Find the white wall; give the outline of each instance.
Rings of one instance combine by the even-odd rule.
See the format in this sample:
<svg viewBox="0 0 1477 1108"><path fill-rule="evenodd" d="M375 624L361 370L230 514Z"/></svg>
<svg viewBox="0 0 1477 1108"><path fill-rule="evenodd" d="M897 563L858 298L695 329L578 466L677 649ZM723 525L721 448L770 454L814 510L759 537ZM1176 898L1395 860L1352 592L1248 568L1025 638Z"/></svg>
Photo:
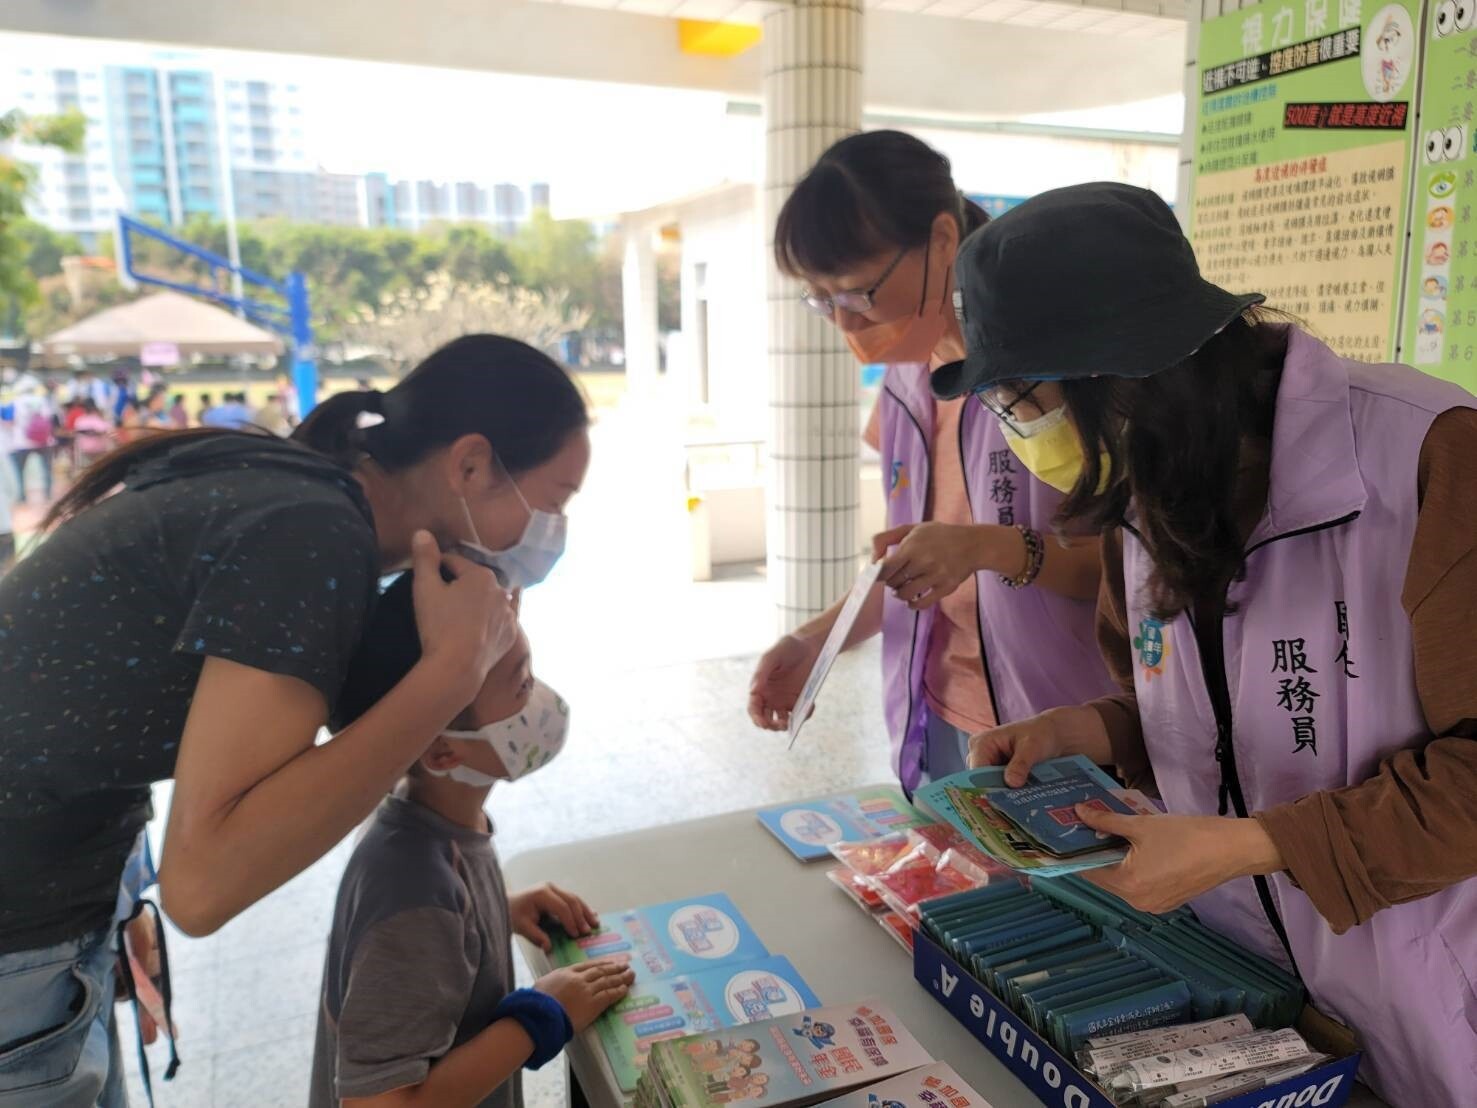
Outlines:
<svg viewBox="0 0 1477 1108"><path fill-rule="evenodd" d="M1089 181L1111 180L1149 188L1173 203L1177 195L1178 150L1173 146L1125 142L1111 142L1051 136L975 133L963 131L919 129L914 133L950 158L956 183L966 192L1027 197L1046 190Z"/></svg>
<svg viewBox="0 0 1477 1108"><path fill-rule="evenodd" d="M731 439L762 438L766 429L767 378L765 354L764 239L758 226L758 195L756 189L740 187L719 192L680 208L682 265L683 355L674 369L687 377L680 387L689 404L697 405L697 352L693 349L697 266L704 265L708 313L709 401L707 409L696 414L710 418L715 432Z"/></svg>

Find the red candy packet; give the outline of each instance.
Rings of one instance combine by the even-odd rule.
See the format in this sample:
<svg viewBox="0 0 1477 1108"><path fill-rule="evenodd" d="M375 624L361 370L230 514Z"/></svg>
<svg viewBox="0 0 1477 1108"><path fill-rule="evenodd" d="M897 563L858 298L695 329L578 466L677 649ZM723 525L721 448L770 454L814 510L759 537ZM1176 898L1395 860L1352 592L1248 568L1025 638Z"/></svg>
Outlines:
<svg viewBox="0 0 1477 1108"><path fill-rule="evenodd" d="M884 872L914 847L911 832L900 832L861 842L843 842L831 844L829 848L832 854L850 870L863 876L871 876Z"/></svg>
<svg viewBox="0 0 1477 1108"><path fill-rule="evenodd" d="M907 951L911 954L914 946L914 928L910 921L896 912L888 911L875 917L880 925Z"/></svg>
<svg viewBox="0 0 1477 1108"><path fill-rule="evenodd" d="M917 918L917 905L923 901L973 889L988 883L988 875L981 875L974 867L957 864L947 853L937 863L918 857L908 865L896 867L887 873L870 878L874 887L892 910L908 918Z"/></svg>
<svg viewBox="0 0 1477 1108"><path fill-rule="evenodd" d="M956 829L946 824L937 824L908 831L909 835L914 836L916 848L920 852L936 860L950 854L962 863L967 863L983 874L996 875L1012 874L1011 870L980 850Z"/></svg>
<svg viewBox="0 0 1477 1108"><path fill-rule="evenodd" d="M916 844L923 844L932 850L935 858L946 850L962 845L967 842L957 829L945 823L937 823L914 829L908 833Z"/></svg>
<svg viewBox="0 0 1477 1108"><path fill-rule="evenodd" d="M866 911L873 912L885 907L883 899L871 885L868 878L851 870L844 866L836 866L827 871L827 877Z"/></svg>

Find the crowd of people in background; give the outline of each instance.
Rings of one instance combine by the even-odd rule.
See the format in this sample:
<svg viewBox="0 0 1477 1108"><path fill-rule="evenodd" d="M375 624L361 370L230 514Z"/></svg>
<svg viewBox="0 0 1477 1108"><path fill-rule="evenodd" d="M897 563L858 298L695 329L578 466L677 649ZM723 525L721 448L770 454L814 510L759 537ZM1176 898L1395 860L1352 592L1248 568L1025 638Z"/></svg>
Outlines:
<svg viewBox="0 0 1477 1108"><path fill-rule="evenodd" d="M256 428L285 438L300 421L295 391L286 375L280 376L264 404L253 406L244 390L220 394L201 393L192 404L185 395L172 389L160 374L146 369L134 375L122 369L105 375L85 367L69 373L29 372L6 368L0 378L0 453L7 459L0 463L0 574L15 555L13 508L28 501L28 490L38 493L43 504L52 502L59 481L65 482L113 448L161 431L203 427L231 429Z"/></svg>

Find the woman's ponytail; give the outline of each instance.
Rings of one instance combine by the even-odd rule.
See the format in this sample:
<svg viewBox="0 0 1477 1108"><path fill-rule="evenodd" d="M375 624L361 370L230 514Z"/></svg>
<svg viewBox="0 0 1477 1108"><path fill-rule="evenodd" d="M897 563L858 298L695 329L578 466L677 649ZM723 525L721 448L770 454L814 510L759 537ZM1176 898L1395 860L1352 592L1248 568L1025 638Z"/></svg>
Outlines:
<svg viewBox="0 0 1477 1108"><path fill-rule="evenodd" d="M384 395L378 391L360 390L336 394L319 403L292 433L292 439L346 467L352 467L365 452L365 432L370 421L360 418L367 415L383 418Z"/></svg>
<svg viewBox="0 0 1477 1108"><path fill-rule="evenodd" d="M961 208L961 241L972 233L990 222L990 216L981 205L960 191L959 195Z"/></svg>

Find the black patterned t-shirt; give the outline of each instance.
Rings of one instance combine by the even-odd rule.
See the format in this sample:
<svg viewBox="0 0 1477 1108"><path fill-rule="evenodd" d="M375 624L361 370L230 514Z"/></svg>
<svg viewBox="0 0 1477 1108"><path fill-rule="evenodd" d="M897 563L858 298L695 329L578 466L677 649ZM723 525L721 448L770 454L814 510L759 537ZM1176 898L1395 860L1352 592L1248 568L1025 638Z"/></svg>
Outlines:
<svg viewBox="0 0 1477 1108"><path fill-rule="evenodd" d="M106 925L113 912L121 871L135 836L151 815L150 784L172 776L183 726L204 657L213 656L308 682L332 706L372 605L378 573L377 544L367 501L350 473L294 444L243 436L223 436L183 443L131 473L123 490L65 524L0 582L0 953L42 947L80 937ZM270 705L262 705L262 724L270 725Z"/></svg>

